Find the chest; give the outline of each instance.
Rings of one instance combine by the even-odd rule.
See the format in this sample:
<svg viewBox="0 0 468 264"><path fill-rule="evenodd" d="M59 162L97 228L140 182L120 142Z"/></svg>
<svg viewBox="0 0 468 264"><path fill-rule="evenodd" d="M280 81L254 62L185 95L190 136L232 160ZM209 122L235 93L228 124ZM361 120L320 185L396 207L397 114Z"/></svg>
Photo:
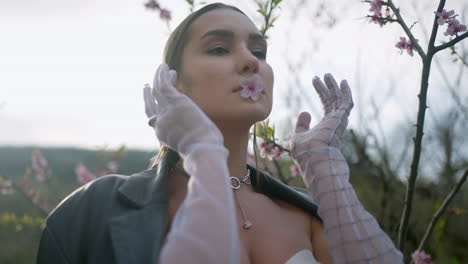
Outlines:
<svg viewBox="0 0 468 264"><path fill-rule="evenodd" d="M237 214L240 235L241 239L242 263L273 263L283 264L293 255L299 251L306 248L311 250L312 246L310 240L311 235L310 222L310 216L301 210L284 202L274 201L264 195L258 194L253 194L251 198L246 203L244 197L239 197L246 217L253 223L252 227L248 229L244 229L242 225L244 221L239 208Z"/></svg>
<svg viewBox="0 0 468 264"><path fill-rule="evenodd" d="M310 220L311 216L304 211L287 203L280 201L274 201L265 195L257 193L243 193L240 195L236 194L236 205L238 225L241 242L241 263L246 264L264 263L279 264L285 263L289 258L302 249L311 249L312 247L310 240L311 235ZM174 216L185 197L185 192L181 192L170 197L169 204L169 222L170 224ZM246 218L253 223L252 228L246 229L242 228L244 221L239 205L241 206ZM170 229L170 225L167 231L168 233Z"/></svg>

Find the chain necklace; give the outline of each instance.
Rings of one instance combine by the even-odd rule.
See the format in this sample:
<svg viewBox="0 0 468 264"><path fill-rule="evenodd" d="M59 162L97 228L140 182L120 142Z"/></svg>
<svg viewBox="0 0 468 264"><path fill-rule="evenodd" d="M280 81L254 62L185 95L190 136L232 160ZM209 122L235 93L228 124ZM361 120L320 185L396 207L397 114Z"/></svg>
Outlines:
<svg viewBox="0 0 468 264"><path fill-rule="evenodd" d="M250 185L251 184L250 177L250 170L251 169L247 168L247 174L241 178L240 179L236 177L229 177L231 188L235 191L239 189L241 185L242 184L246 184ZM239 208L241 212L244 222L243 229L248 229L253 225L252 222L247 219L243 210L241 206L241 203L235 194L234 193L234 197L237 201L239 205ZM176 164L176 168L177 168L185 174L188 175L184 168L182 167L177 163Z"/></svg>
<svg viewBox="0 0 468 264"><path fill-rule="evenodd" d="M235 191L239 189L242 183L251 185L250 176L250 169L247 168L247 174L240 179L236 177L230 177L231 188ZM241 206L241 203L235 194L234 195L234 196L237 201L239 205L239 209L240 209L244 222L243 228L246 229L248 229L253 225L252 222L247 219L243 210Z"/></svg>

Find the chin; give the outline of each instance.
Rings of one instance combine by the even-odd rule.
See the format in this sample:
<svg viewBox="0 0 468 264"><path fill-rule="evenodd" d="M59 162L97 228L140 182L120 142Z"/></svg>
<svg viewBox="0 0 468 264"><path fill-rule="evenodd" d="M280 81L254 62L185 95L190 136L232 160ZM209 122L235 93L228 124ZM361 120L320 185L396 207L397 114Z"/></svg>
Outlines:
<svg viewBox="0 0 468 264"><path fill-rule="evenodd" d="M267 109L247 109L236 109L236 111L225 112L221 113L220 112L216 114L210 115L210 118L216 123L223 123L228 122L233 124L237 124L240 126L250 127L255 123L267 119L271 111Z"/></svg>

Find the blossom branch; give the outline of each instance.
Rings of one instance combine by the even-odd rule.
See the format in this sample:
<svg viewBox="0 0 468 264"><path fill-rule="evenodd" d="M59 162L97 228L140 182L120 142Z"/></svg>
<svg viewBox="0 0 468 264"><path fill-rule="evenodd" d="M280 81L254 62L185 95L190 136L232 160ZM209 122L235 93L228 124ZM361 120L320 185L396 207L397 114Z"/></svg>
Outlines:
<svg viewBox="0 0 468 264"><path fill-rule="evenodd" d="M438 27L439 25L437 19L438 21L438 17L436 16L435 15L434 20L432 30L429 42L428 49L428 53L432 54L431 55L435 54L434 49L435 38L436 38ZM445 0L440 0L439 5L437 9L437 12L442 12L443 9L445 5Z"/></svg>
<svg viewBox="0 0 468 264"><path fill-rule="evenodd" d="M43 216L47 216L50 213L48 209L42 206L38 203L32 198L31 197L24 188L23 188L7 177L6 176L2 176L10 185L13 190L21 194L26 200L30 201L32 205L38 209Z"/></svg>
<svg viewBox="0 0 468 264"><path fill-rule="evenodd" d="M459 191L462 186L468 177L468 169L466 169L463 175L451 191L446 197L443 202L440 206L439 208L433 216L420 243L417 250L421 251L424 247L428 239L431 235L433 231L435 225L438 221L442 214L443 214L454 197Z"/></svg>
<svg viewBox="0 0 468 264"><path fill-rule="evenodd" d="M459 36L458 36L450 41L441 45L434 47L433 52L434 54L442 50L450 47L454 45L464 39L468 37L468 32L465 32L465 33Z"/></svg>
<svg viewBox="0 0 468 264"><path fill-rule="evenodd" d="M437 10L428 46L427 56L419 45L413 41L414 37L409 29L404 22L398 10L393 3L392 0L388 0L389 5L396 15L399 22L410 39L413 45L421 56L423 65L420 92L418 95L419 103L416 127L416 136L414 139L414 148L413 159L411 165L410 175L408 179L408 183L406 192L404 205L398 236L398 245L403 251L407 232L409 220L411 214L413 199L414 189L418 173L418 169L422 148L422 141L426 107L428 108L426 104L431 62L435 52L434 44L437 33L438 27L440 23L445 23L445 20L450 18L450 14L446 13L444 9L445 0L440 1ZM442 18L442 14L449 15L447 18Z"/></svg>
<svg viewBox="0 0 468 264"><path fill-rule="evenodd" d="M403 19L398 8L395 6L392 0L388 0L387 4L394 13L396 16L396 22L400 24L408 37L410 40L412 45L417 51L423 61L426 59L426 55L424 51L415 38L410 29L406 24Z"/></svg>
<svg viewBox="0 0 468 264"><path fill-rule="evenodd" d="M396 19L395 19L388 17L379 17L379 19L384 21L391 22L395 22L399 23L400 22ZM365 17L372 19L374 18L374 16L368 15Z"/></svg>

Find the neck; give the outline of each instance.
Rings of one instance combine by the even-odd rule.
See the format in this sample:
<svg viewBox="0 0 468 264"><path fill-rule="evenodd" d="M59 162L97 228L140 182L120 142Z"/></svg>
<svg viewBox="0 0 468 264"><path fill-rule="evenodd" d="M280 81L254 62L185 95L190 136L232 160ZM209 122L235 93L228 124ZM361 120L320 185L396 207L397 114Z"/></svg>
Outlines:
<svg viewBox="0 0 468 264"><path fill-rule="evenodd" d="M246 166L247 162L247 150L248 146L249 134L250 127L243 127L232 125L223 126L218 124L218 127L223 135L224 139L224 146L228 149L229 153L228 157L227 164L229 170L230 176L234 177L241 178L247 174L247 170ZM179 164L183 164L183 160L179 160Z"/></svg>

